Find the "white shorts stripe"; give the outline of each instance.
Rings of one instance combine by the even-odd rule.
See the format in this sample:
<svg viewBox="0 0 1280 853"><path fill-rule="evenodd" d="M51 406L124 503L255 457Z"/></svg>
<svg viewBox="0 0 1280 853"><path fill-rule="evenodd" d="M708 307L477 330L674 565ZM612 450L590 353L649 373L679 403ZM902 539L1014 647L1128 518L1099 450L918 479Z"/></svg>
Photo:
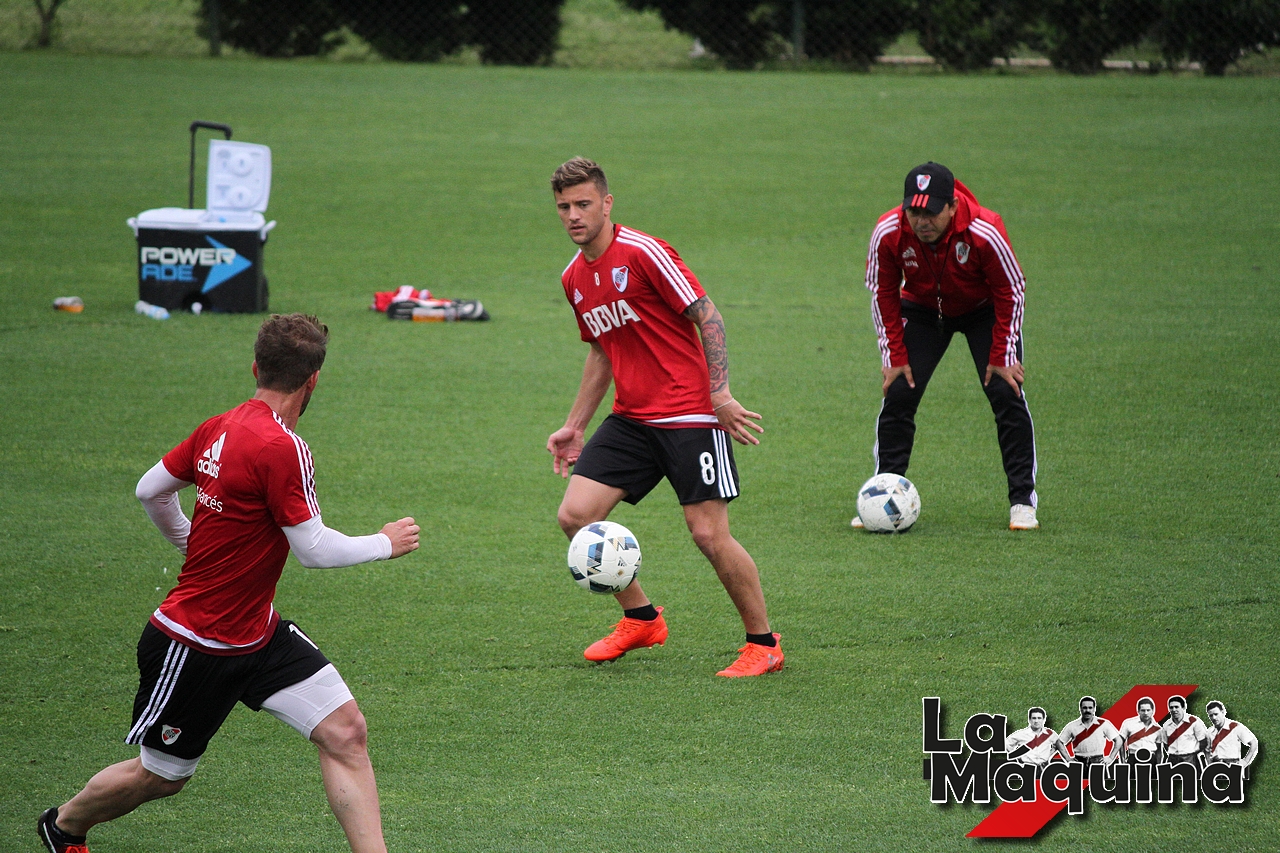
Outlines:
<svg viewBox="0 0 1280 853"><path fill-rule="evenodd" d="M718 481L718 488L721 497L726 499L738 496L738 488L733 476L733 472L729 459L727 444L728 438L722 430L713 430L713 442L716 452L717 464L720 474Z"/></svg>
<svg viewBox="0 0 1280 853"><path fill-rule="evenodd" d="M189 648L175 640L171 640L158 677L146 707L126 738L126 743L140 744L144 738L148 729L155 723L172 693L188 654Z"/></svg>
<svg viewBox="0 0 1280 853"><path fill-rule="evenodd" d="M712 434L716 461L716 468L719 473L717 479L717 488L720 498L728 498L728 470L723 451L722 433L716 429Z"/></svg>

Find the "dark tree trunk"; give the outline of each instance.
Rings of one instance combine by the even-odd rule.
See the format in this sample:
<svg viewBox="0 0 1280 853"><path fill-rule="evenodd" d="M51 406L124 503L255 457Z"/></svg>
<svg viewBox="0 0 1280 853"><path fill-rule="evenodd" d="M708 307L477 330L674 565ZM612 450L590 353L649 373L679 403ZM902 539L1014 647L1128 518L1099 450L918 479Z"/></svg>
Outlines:
<svg viewBox="0 0 1280 853"><path fill-rule="evenodd" d="M40 0L34 0L40 20L40 27L36 43L38 47L45 48L51 46L52 34L52 28L57 10L63 0L47 0L49 8L45 9L45 3Z"/></svg>

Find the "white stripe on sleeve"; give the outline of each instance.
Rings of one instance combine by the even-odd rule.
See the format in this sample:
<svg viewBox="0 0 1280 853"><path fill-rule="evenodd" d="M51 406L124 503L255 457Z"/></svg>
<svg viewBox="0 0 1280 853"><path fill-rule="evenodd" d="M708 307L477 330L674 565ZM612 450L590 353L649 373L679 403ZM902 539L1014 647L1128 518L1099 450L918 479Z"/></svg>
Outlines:
<svg viewBox="0 0 1280 853"><path fill-rule="evenodd" d="M871 239L867 263L866 286L872 292L871 308L873 324L882 358L882 363L886 368L892 364L888 337L878 302L879 275L880 271L879 251L880 245L887 235L897 230L899 226L896 218L890 218L879 223L873 231Z"/></svg>
<svg viewBox="0 0 1280 853"><path fill-rule="evenodd" d="M277 422L294 443L303 483L304 494L309 511L315 516L321 515L315 491L314 470L312 460L308 445L285 425L279 414L273 412L273 416Z"/></svg>
<svg viewBox="0 0 1280 853"><path fill-rule="evenodd" d="M1008 332L1005 341L1005 366L1011 365L1016 358L1016 345L1022 324L1025 295L1025 279L1011 248L998 229L992 224L980 219L974 219L970 224L970 230L984 238L993 249L1011 286L1013 309Z"/></svg>
<svg viewBox="0 0 1280 853"><path fill-rule="evenodd" d="M679 268L657 241L648 236L624 227L619 229L617 238L621 243L640 249L645 252L663 274L673 289L679 296L686 307L697 299L694 290Z"/></svg>

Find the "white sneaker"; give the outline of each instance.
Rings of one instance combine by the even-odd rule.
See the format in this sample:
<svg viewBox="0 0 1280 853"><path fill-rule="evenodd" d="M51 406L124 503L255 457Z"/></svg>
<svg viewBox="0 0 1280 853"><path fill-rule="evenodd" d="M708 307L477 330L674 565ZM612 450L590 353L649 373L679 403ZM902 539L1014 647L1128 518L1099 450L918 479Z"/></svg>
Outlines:
<svg viewBox="0 0 1280 853"><path fill-rule="evenodd" d="M855 515L850 523L852 528L857 529L864 529L864 525L859 515Z"/></svg>
<svg viewBox="0 0 1280 853"><path fill-rule="evenodd" d="M1028 505L1019 504L1011 506L1009 529L1014 530L1032 530L1039 528L1039 523L1036 517L1036 508Z"/></svg>

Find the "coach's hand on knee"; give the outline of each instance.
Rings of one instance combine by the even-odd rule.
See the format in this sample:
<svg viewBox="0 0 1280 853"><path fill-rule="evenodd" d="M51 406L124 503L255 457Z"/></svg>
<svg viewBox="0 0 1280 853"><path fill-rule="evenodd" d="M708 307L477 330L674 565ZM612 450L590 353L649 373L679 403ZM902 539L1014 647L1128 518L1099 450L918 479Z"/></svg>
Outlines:
<svg viewBox="0 0 1280 853"><path fill-rule="evenodd" d="M915 389L915 384L911 367L907 365L895 367L882 367L882 373L884 377L884 381L882 387L882 394L886 396L890 387L899 376L905 376L907 382L910 388Z"/></svg>
<svg viewBox="0 0 1280 853"><path fill-rule="evenodd" d="M1015 362L1008 366L989 364L986 370L983 383L984 387L988 385L993 375L997 375L1004 379L1011 387L1017 397L1021 397L1021 385L1024 380L1024 368L1020 362Z"/></svg>
<svg viewBox="0 0 1280 853"><path fill-rule="evenodd" d="M392 559L397 558L418 549L420 528L411 517L406 517L397 521L386 524L380 532L387 536L390 540L392 545Z"/></svg>

